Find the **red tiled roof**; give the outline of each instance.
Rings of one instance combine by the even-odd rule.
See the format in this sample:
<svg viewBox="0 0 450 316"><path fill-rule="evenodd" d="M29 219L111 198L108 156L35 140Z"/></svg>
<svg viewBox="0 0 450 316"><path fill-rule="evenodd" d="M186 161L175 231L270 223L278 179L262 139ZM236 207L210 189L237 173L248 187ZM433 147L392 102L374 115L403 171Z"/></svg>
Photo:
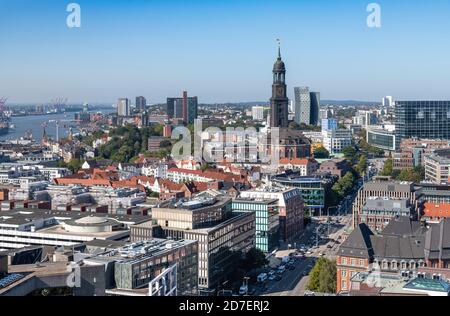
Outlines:
<svg viewBox="0 0 450 316"><path fill-rule="evenodd" d="M316 163L318 162L313 159L308 159L304 158L302 159L298 158L294 159L285 158L281 159L280 160L280 164L283 165L291 164L294 165L306 165L309 163Z"/></svg>

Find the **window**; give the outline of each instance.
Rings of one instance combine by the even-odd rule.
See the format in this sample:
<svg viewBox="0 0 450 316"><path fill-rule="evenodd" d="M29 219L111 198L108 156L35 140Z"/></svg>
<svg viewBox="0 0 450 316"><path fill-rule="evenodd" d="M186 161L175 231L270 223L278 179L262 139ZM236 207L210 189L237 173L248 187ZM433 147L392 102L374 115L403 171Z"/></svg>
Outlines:
<svg viewBox="0 0 450 316"><path fill-rule="evenodd" d="M356 260L355 259L351 259L351 265L354 266L356 265Z"/></svg>
<svg viewBox="0 0 450 316"><path fill-rule="evenodd" d="M342 280L341 285L341 289L343 290L347 290L347 281L346 280Z"/></svg>
<svg viewBox="0 0 450 316"><path fill-rule="evenodd" d="M439 274L433 274L433 280L441 280L441 275Z"/></svg>
<svg viewBox="0 0 450 316"><path fill-rule="evenodd" d="M365 261L361 259L360 261L359 259L359 265L362 267L366 266L365 265Z"/></svg>
<svg viewBox="0 0 450 316"><path fill-rule="evenodd" d="M347 270L342 270L341 272L341 276L344 278L348 277L347 276Z"/></svg>

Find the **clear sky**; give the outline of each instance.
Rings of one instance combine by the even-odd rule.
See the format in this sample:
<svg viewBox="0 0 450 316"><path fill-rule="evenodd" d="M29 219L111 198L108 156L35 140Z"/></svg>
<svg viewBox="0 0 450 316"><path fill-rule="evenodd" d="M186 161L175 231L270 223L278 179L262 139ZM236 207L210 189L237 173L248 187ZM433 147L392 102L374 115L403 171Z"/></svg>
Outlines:
<svg viewBox="0 0 450 316"><path fill-rule="evenodd" d="M323 99L335 99L380 100L382 96L392 95L397 99L450 99L450 0L389 0L377 1L382 7L382 27L378 29L368 28L366 6L373 1L353 0L210 0L75 0L81 7L81 29L69 29L66 25L66 5L72 1L58 0L0 0L0 96L10 96L10 102L47 102L57 97L67 97L69 102L114 102L119 97L146 96L151 103L163 102L167 96L180 96L182 90L188 90L190 95L197 95L200 102L255 101L269 100L271 94L272 66L276 56L276 38L282 40L282 53L288 69L287 79L291 98L294 86L309 85L313 91L320 91Z"/></svg>

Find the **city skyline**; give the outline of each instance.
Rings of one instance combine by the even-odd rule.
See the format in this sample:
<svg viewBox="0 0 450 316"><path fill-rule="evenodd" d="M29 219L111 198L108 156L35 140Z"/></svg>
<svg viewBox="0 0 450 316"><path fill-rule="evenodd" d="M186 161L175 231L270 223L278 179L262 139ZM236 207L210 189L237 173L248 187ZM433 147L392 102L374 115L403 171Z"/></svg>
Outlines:
<svg viewBox="0 0 450 316"><path fill-rule="evenodd" d="M289 97L292 101L296 86L311 86L322 94L322 99L376 101L387 95L393 95L395 100L416 99L450 99L448 88L450 78L446 71L450 63L446 58L450 50L450 45L441 39L448 38L450 22L445 16L450 4L444 1L435 1L431 7L424 1L399 1L393 3L378 1L382 10L382 28L372 29L366 26L368 1L345 1L335 5L324 1L226 1L192 1L188 7L179 1L135 1L131 3L124 1L78 1L81 7L81 29L71 29L66 26L66 3L55 5L51 0L25 4L21 0L12 2L0 1L0 33L4 46L0 52L0 77L1 95L9 96L9 103L48 102L56 96L66 96L70 102L115 103L118 98L144 95L150 103L164 103L167 97L186 91L199 97L199 103L268 101L270 97L271 67L277 52L276 38L281 38L283 59L288 69L286 76Z"/></svg>

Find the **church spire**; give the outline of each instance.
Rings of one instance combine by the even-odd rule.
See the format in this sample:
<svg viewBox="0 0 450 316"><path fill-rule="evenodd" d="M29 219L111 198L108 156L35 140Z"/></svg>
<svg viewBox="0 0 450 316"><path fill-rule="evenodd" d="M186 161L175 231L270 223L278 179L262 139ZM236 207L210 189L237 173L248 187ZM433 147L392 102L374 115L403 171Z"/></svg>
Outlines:
<svg viewBox="0 0 450 316"><path fill-rule="evenodd" d="M281 43L280 39L277 39L278 47L278 59L282 60L280 59L282 59L281 56Z"/></svg>

